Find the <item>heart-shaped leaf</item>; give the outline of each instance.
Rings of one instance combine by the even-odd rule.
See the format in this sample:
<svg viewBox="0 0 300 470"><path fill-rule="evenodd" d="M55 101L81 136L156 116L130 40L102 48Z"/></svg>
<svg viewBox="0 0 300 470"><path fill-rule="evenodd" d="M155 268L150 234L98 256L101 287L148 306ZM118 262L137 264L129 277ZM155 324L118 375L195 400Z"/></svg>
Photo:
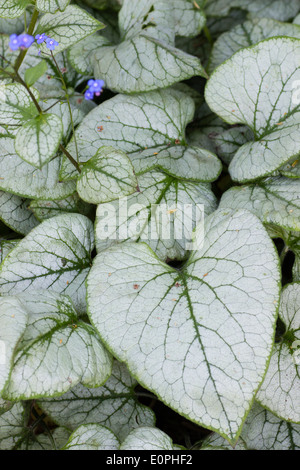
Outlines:
<svg viewBox="0 0 300 470"><path fill-rule="evenodd" d="M191 35L196 34L204 24L204 15L194 7L191 3L184 0L176 0L177 5L170 4L167 0L125 0L119 15L119 25L122 41L119 45L104 46L94 53L92 61L94 65L94 77L102 78L110 89L124 93L135 93L163 88L191 77L195 75L206 76L206 72L202 66L200 60L174 47L175 43L175 34Z"/></svg>
<svg viewBox="0 0 300 470"><path fill-rule="evenodd" d="M34 292L38 289L49 289L60 294L65 294L70 296L74 302L76 308L81 312L85 310L85 287L84 282L91 265L91 254L94 245L93 224L87 217L77 214L64 214L54 218L46 220L31 231L17 246L3 262L0 272L0 289L1 295L25 292Z"/></svg>
<svg viewBox="0 0 300 470"><path fill-rule="evenodd" d="M217 178L221 170L220 163L214 154L203 149L186 147L185 138L185 129L187 125L193 118L195 107L194 100L186 94L172 88L164 90L141 94L130 97L123 95L118 95L97 107L86 116L76 131L76 140L81 162L86 162L104 145L111 146L126 153L136 167L136 172L144 172L157 167L177 177L200 181L211 181ZM60 175L64 180L77 176L69 162L65 158ZM71 154L75 154L75 144L73 139L67 148Z"/></svg>
<svg viewBox="0 0 300 470"><path fill-rule="evenodd" d="M15 142L15 147L16 151L21 158L33 166L40 169L43 166L54 156L58 149L63 133L63 126L60 118L54 114L42 114L26 122L19 130L16 135Z"/></svg>
<svg viewBox="0 0 300 470"><path fill-rule="evenodd" d="M244 182L251 181L273 173L300 152L300 118L298 101L296 94L298 81L300 77L300 40L280 37L268 39L252 47L240 50L227 61L218 67L212 75L206 87L206 100L212 110L230 124L244 124L250 127L254 134L254 141L243 145L236 153L229 167L230 174L235 181Z"/></svg>
<svg viewBox="0 0 300 470"><path fill-rule="evenodd" d="M34 398L56 396L64 393L79 383L92 387L99 386L105 382L111 373L111 358L101 343L93 327L79 319L69 298L43 290L39 290L26 294L18 295L28 314L28 323L22 339L18 346L8 383L7 383L2 395L9 400L28 400Z"/></svg>
<svg viewBox="0 0 300 470"><path fill-rule="evenodd" d="M16 153L14 146L14 140L11 136L0 139L0 189L17 195L26 198L46 200L50 199L59 200L67 197L73 194L76 190L76 185L73 181L59 182L59 172L62 158L58 157L43 166L41 170L35 168L31 165L20 158Z"/></svg>
<svg viewBox="0 0 300 470"><path fill-rule="evenodd" d="M235 441L258 388L263 379L271 352L279 297L279 286L280 276L278 258L271 241L260 221L248 211L228 212L219 210L207 218L203 247L195 251L182 269L178 270L161 262L145 244L125 243L107 250L97 256L87 279L89 316L104 342L118 359L127 363L130 371L140 383L158 395L166 404L191 420L208 428L216 430L230 440ZM196 247L201 243L202 239L195 239Z"/></svg>
<svg viewBox="0 0 300 470"><path fill-rule="evenodd" d="M85 163L77 182L77 190L79 195L84 201L95 204L105 203L124 196L127 196L137 191L138 185L133 166L131 162L125 153L111 147L103 146L98 151L92 158Z"/></svg>

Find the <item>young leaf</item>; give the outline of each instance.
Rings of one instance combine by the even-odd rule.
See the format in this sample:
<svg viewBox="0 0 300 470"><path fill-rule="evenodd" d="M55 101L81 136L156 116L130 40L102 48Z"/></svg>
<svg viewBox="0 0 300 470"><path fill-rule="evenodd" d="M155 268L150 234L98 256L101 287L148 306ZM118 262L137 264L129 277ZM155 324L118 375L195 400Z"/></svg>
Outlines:
<svg viewBox="0 0 300 470"><path fill-rule="evenodd" d="M300 40L280 37L268 39L252 47L243 49L234 54L228 61L218 67L212 75L206 87L206 100L212 110L230 124L244 124L249 126L254 133L255 140L244 145L237 151L229 167L230 174L235 181L244 182L251 181L271 174L300 152L299 124L299 105L295 97L295 86L300 78Z"/></svg>
<svg viewBox="0 0 300 470"><path fill-rule="evenodd" d="M6 192L0 191L0 219L8 226L13 230L18 233L25 235L31 231L38 223L38 222L34 215L28 208L29 204L27 200Z"/></svg>
<svg viewBox="0 0 300 470"><path fill-rule="evenodd" d="M280 342L275 343L269 367L263 383L255 399L276 415L285 420L300 424L300 411L297 405L300 391L300 355L297 349L300 345L300 284L290 284L284 288L281 298L279 314L286 328L285 332Z"/></svg>
<svg viewBox="0 0 300 470"><path fill-rule="evenodd" d="M283 228L287 230L300 231L300 186L298 180L290 179L283 177L275 177L263 180L255 184L247 186L236 186L230 189L223 194L220 204L220 208L242 209L246 209L254 213L261 219L263 223L272 224Z"/></svg>
<svg viewBox="0 0 300 470"><path fill-rule="evenodd" d="M9 400L27 400L35 398L46 397L61 395L79 383L93 387L99 386L105 382L110 375L112 362L111 358L101 343L93 327L79 319L69 298L43 290L38 290L33 292L22 294L18 297L28 313L28 323L22 339L18 346L8 383L7 383L2 395Z"/></svg>
<svg viewBox="0 0 300 470"><path fill-rule="evenodd" d="M19 130L16 135L15 142L15 149L19 156L25 161L36 168L40 169L54 156L58 149L63 133L63 127L61 119L56 114L42 114L26 122Z"/></svg>
<svg viewBox="0 0 300 470"><path fill-rule="evenodd" d="M145 244L125 243L107 250L97 256L87 279L89 317L105 343L118 359L127 363L130 371L140 383L160 397L163 402L192 421L208 428L217 430L231 441L235 441L265 373L272 348L278 301L280 276L278 259L273 244L259 220L248 211L228 212L219 210L207 218L203 247L195 251L182 269L178 270L161 262ZM197 247L202 238L195 241Z"/></svg>
<svg viewBox="0 0 300 470"><path fill-rule="evenodd" d="M75 5L71 5L66 7L65 11L54 13L56 14L47 13L42 16L37 27L35 34L40 34L44 33L51 38L56 40L59 44L52 53L56 54L75 44L86 37L105 27L105 26L84 10ZM41 48L42 51L47 52L46 46L42 43Z"/></svg>
<svg viewBox="0 0 300 470"><path fill-rule="evenodd" d="M90 220L84 216L77 214L64 214L45 221L32 230L17 246L3 262L0 272L0 289L1 295L25 292L34 292L38 289L50 289L54 292L69 295L73 301L77 310L81 312L85 310L85 279L91 265L91 254L94 244L93 226Z"/></svg>
<svg viewBox="0 0 300 470"><path fill-rule="evenodd" d="M103 386L99 388L88 388L79 384L62 396L45 400L38 400L39 406L58 424L72 430L83 424L93 423L108 427L121 441L134 429L140 426L155 426L155 416L151 409L139 403L137 396L134 390L137 383L129 373L125 365L115 361L113 367L112 374Z"/></svg>
<svg viewBox="0 0 300 470"><path fill-rule="evenodd" d="M63 449L64 450L83 450L87 451L104 450L118 450L120 444L117 438L112 431L105 427L98 424L89 424L80 426L70 437L69 440Z"/></svg>
<svg viewBox="0 0 300 470"><path fill-rule="evenodd" d="M70 0L37 0L36 3L36 8L40 11L46 13L55 13L57 10L64 11L70 2Z"/></svg>
<svg viewBox="0 0 300 470"><path fill-rule="evenodd" d="M26 309L20 301L15 297L0 297L0 320L1 324L0 337L0 396L1 396L6 383L9 377L11 368L13 364L14 355L18 344L25 330L27 323L28 314Z"/></svg>
<svg viewBox="0 0 300 470"><path fill-rule="evenodd" d="M0 189L17 195L26 198L46 200L59 200L67 197L73 194L76 190L76 185L73 181L63 182L59 182L59 173L61 162L61 157L57 157L44 166L39 170L34 167L23 160L16 154L14 146L14 139L10 137L0 139Z"/></svg>
<svg viewBox="0 0 300 470"><path fill-rule="evenodd" d="M39 78L40 78L46 73L48 69L48 65L46 61L42 59L36 66L26 69L25 74L25 81L30 88Z"/></svg>
<svg viewBox="0 0 300 470"><path fill-rule="evenodd" d="M77 190L79 195L84 201L95 204L105 203L124 196L127 196L137 191L138 183L134 171L133 165L125 153L119 150L115 150L113 147L103 146L98 151L92 158L82 166L82 170L77 182Z"/></svg>
<svg viewBox="0 0 300 470"><path fill-rule="evenodd" d="M203 223L204 212L207 216L217 208L217 201L208 184L198 184L182 181L161 173L151 172L139 177L139 191L128 198L117 200L110 204L99 204L97 211L95 228L96 238L96 247L98 252L102 251L113 244L127 240L147 242L162 260L171 259L181 260L186 258L193 235L193 231L198 223Z"/></svg>
<svg viewBox="0 0 300 470"><path fill-rule="evenodd" d="M132 431L121 444L120 450L140 450L138 451L145 450L177 450L178 447L174 445L170 437L162 431L156 428L148 427L141 427Z"/></svg>

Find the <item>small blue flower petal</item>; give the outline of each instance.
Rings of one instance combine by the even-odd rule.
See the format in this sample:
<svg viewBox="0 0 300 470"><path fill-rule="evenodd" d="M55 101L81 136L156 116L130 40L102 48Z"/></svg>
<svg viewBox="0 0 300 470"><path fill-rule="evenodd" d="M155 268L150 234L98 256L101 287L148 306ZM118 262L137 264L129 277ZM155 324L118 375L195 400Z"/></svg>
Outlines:
<svg viewBox="0 0 300 470"><path fill-rule="evenodd" d="M59 44L58 42L53 39L48 37L46 40L46 47L50 50L54 50L56 46L60 45Z"/></svg>
<svg viewBox="0 0 300 470"><path fill-rule="evenodd" d="M96 93L101 93L102 89L104 85L104 81L102 80L94 80L92 79L88 81L88 86L90 90Z"/></svg>
<svg viewBox="0 0 300 470"><path fill-rule="evenodd" d="M46 41L47 36L46 35L45 33L41 33L43 34L39 34L35 36L35 37L37 44L41 44L45 41Z"/></svg>
<svg viewBox="0 0 300 470"><path fill-rule="evenodd" d="M86 100L92 100L94 97L94 92L92 92L92 91L88 89L88 90L85 91L84 96Z"/></svg>
<svg viewBox="0 0 300 470"><path fill-rule="evenodd" d="M19 49L19 36L18 38L17 34L13 34L11 35L10 36L10 40L9 45L10 49L14 51L15 50Z"/></svg>
<svg viewBox="0 0 300 470"><path fill-rule="evenodd" d="M32 36L28 34L22 34L18 37L19 43L19 47L23 49L27 49L28 48L33 44L34 40L33 36Z"/></svg>

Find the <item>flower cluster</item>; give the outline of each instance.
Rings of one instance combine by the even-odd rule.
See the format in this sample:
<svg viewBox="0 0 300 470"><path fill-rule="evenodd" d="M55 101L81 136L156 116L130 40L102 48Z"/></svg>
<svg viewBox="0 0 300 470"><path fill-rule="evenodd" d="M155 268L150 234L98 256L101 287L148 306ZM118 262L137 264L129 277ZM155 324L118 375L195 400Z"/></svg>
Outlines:
<svg viewBox="0 0 300 470"><path fill-rule="evenodd" d="M34 41L34 39L32 35L26 34L16 35L18 34L13 34L10 36L10 40L9 45L10 49L14 51L20 48L21 49L26 49L30 47Z"/></svg>
<svg viewBox="0 0 300 470"><path fill-rule="evenodd" d="M101 96L100 95L105 84L103 80L96 80L90 79L92 80L89 80L87 85L88 87L88 89L86 90L84 95L86 100L92 100L94 97L94 95L99 96Z"/></svg>
<svg viewBox="0 0 300 470"><path fill-rule="evenodd" d="M49 50L54 51L55 47L59 45L59 43L53 39L49 37L44 33L35 36L35 40L34 37L28 34L20 34L22 35L13 34L10 36L10 40L9 45L10 49L14 51L20 49L26 49L30 47L36 39L37 44L41 44L45 42L46 42L46 46Z"/></svg>
<svg viewBox="0 0 300 470"><path fill-rule="evenodd" d="M43 33L35 36L36 41L39 45L45 42L46 42L46 46L49 50L53 51L55 48L55 47L59 45L59 43L53 39L45 35L47 34Z"/></svg>

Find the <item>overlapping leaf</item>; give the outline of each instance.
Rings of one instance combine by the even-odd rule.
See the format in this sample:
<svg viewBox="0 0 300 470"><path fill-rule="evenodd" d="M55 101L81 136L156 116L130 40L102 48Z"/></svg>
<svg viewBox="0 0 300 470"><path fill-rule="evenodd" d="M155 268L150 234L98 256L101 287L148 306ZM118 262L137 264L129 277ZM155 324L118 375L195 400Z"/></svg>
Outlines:
<svg viewBox="0 0 300 470"><path fill-rule="evenodd" d="M44 33L48 36L56 40L59 44L52 53L56 54L75 44L86 37L103 28L105 26L84 10L74 5L70 5L62 12L58 12L54 14L48 13L42 16L36 30L36 34ZM41 50L47 51L46 45L41 45Z"/></svg>
<svg viewBox="0 0 300 470"><path fill-rule="evenodd" d="M31 0L3 0L1 5L0 8L0 16L6 18L15 18L20 16L24 11L26 7L27 7Z"/></svg>
<svg viewBox="0 0 300 470"><path fill-rule="evenodd" d="M171 88L163 90L131 96L118 95L97 107L86 116L76 131L76 141L81 162L86 162L104 145L110 146L123 151L131 158L137 171L145 172L157 166L161 169L177 177L197 181L211 181L217 178L221 169L220 163L212 152L194 147L190 149L185 145L185 129L187 125L193 118L195 106L193 99L180 91ZM77 176L68 161L64 159L61 175L65 180ZM68 147L71 154L75 154L75 145L73 140Z"/></svg>
<svg viewBox="0 0 300 470"><path fill-rule="evenodd" d="M300 231L300 185L298 181L293 179L289 179L284 177L275 177L263 180L255 184L247 186L235 186L223 194L220 204L221 208L242 209L246 209L256 214L264 223L271 224L281 227L287 230L296 231Z"/></svg>
<svg viewBox="0 0 300 470"><path fill-rule="evenodd" d="M0 291L2 295L14 293L29 292L34 292L38 289L49 289L60 294L65 294L71 297L77 309L81 312L85 310L85 287L84 282L91 265L91 253L94 245L93 224L87 217L77 214L64 214L45 221L32 230L17 246L3 262L0 273Z"/></svg>
<svg viewBox="0 0 300 470"><path fill-rule="evenodd" d="M300 39L300 29L298 25L293 25L289 23L285 23L265 18L254 18L254 19L237 26L228 32L222 34L215 42L211 54L209 66L209 71L211 72L220 64L231 57L234 53L243 48L251 46L265 39L277 36L285 36L294 37Z"/></svg>
<svg viewBox="0 0 300 470"><path fill-rule="evenodd" d="M279 315L285 326L286 330L280 342L275 343L273 352L268 370L262 386L259 391L256 398L263 406L270 410L276 415L287 421L300 424L300 416L298 404L300 389L300 354L296 351L300 345L300 284L291 284L284 289L281 299Z"/></svg>
<svg viewBox="0 0 300 470"><path fill-rule="evenodd" d="M137 383L128 372L125 366L115 361L113 368L112 374L105 384L99 388L88 388L81 385L75 386L67 393L59 397L41 401L39 399L39 406L58 424L69 429L74 430L80 425L89 423L100 424L112 430L117 437L122 441L132 430L140 426L154 426L155 422L155 417L153 412L148 408L140 404L134 391L134 389Z"/></svg>
<svg viewBox="0 0 300 470"><path fill-rule="evenodd" d="M38 222L34 215L28 208L29 203L27 200L6 192L0 191L0 219L8 226L13 230L18 233L25 235L31 231L38 223Z"/></svg>
<svg viewBox="0 0 300 470"><path fill-rule="evenodd" d="M105 203L124 196L128 196L138 190L138 184L132 163L124 152L117 150L111 147L103 146L98 151L83 167L77 182L77 190L79 195L84 201L95 204Z"/></svg>
<svg viewBox="0 0 300 470"><path fill-rule="evenodd" d="M140 427L130 433L122 443L119 450L143 450L159 450L168 451L178 449L178 446L174 446L174 445L171 439L167 434L160 430L156 428L146 427Z"/></svg>
<svg viewBox="0 0 300 470"><path fill-rule="evenodd" d="M0 413L0 450L57 450L65 445L69 437L69 432L63 428L56 428L54 431L41 433L36 432L37 430L38 418L30 422L30 401L26 406L20 402L9 407L4 413Z"/></svg>
<svg viewBox="0 0 300 470"><path fill-rule="evenodd" d="M3 396L10 400L28 400L33 398L55 396L63 394L79 383L92 387L99 386L105 382L111 373L111 358L102 345L93 327L79 319L69 298L44 290L36 291L19 295L19 299L28 313L28 320L26 329L16 352L9 380L3 392Z"/></svg>
<svg viewBox="0 0 300 470"><path fill-rule="evenodd" d="M36 8L40 11L46 13L55 13L57 10L64 11L70 2L70 0L37 0L36 4Z"/></svg>
<svg viewBox="0 0 300 470"><path fill-rule="evenodd" d="M255 46L242 49L226 62L218 67L212 75L206 87L206 100L211 109L230 124L244 124L250 127L254 133L254 141L243 145L236 153L229 167L230 174L234 180L241 182L252 181L266 175L270 175L299 153L300 149L299 131L300 125L299 104L295 97L296 88L300 75L300 42L297 38L270 38L261 42Z"/></svg>
<svg viewBox="0 0 300 470"><path fill-rule="evenodd" d="M300 4L299 0L290 0L286 2L282 0L253 0L250 2L247 0L232 0L229 2L226 0L207 0L206 7L206 11L207 15L220 17L229 15L231 9L236 8L246 10L254 17L271 18L284 21L294 18L300 8Z"/></svg>
<svg viewBox="0 0 300 470"><path fill-rule="evenodd" d="M64 448L64 450L83 450L88 451L105 450L107 451L118 450L120 444L118 440L112 431L105 427L101 425L97 424L87 424L79 427L70 437L67 443Z"/></svg>
<svg viewBox="0 0 300 470"><path fill-rule="evenodd" d="M71 195L76 191L76 187L75 183L71 181L63 182L59 181L59 174L61 162L61 156L52 160L47 164L43 166L41 170L35 168L31 165L20 158L16 153L14 146L14 139L11 137L2 137L0 141L0 189L22 197L27 198L46 200L52 199L57 200L63 199Z"/></svg>
<svg viewBox="0 0 300 470"><path fill-rule="evenodd" d="M273 344L274 324L276 319L280 277L278 261L273 245L260 221L247 211L233 212L220 210L207 218L203 247L195 251L183 269L177 270L161 262L146 245L127 243L109 249L97 256L87 281L88 291L88 311L91 320L99 332L103 340L118 359L126 362L131 372L142 385L156 393L167 405L201 425L215 430L234 441L251 406L255 394L264 376Z"/></svg>
<svg viewBox="0 0 300 470"><path fill-rule="evenodd" d="M174 47L176 34L187 35L196 35L201 29L204 23L204 17L202 10L198 10L192 3L184 0L176 0L176 6L165 0L125 0L119 15L119 27L122 41L117 46L113 44L102 47L93 54L94 76L104 79L108 87L113 90L124 93L134 93L153 90L166 87L196 75L207 76L201 64L200 60Z"/></svg>
<svg viewBox="0 0 300 470"><path fill-rule="evenodd" d="M109 204L100 204L97 209L95 230L96 236L96 247L98 252L102 251L114 244L129 240L146 242L157 254L162 260L171 259L185 259L192 245L193 231L198 224L204 224L204 214L208 215L216 209L217 205L216 199L208 184L197 184L190 182L182 181L158 172L151 172L139 177L139 191L127 198L117 200Z"/></svg>

